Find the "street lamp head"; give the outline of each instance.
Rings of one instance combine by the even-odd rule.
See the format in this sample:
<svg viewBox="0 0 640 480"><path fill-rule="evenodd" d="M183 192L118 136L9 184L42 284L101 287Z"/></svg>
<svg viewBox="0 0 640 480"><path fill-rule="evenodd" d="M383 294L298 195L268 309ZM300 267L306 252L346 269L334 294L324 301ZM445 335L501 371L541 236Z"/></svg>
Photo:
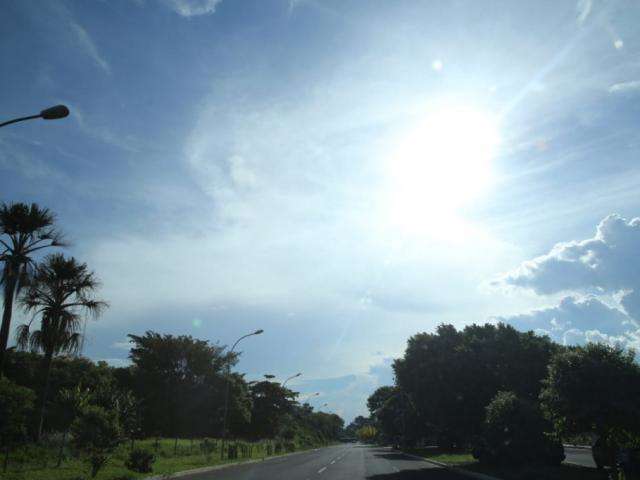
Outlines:
<svg viewBox="0 0 640 480"><path fill-rule="evenodd" d="M295 377L298 377L302 375L302 373L300 372L296 374Z"/></svg>
<svg viewBox="0 0 640 480"><path fill-rule="evenodd" d="M57 105L52 107L45 109L40 112L40 116L44 119L48 120L55 119L60 119L69 116L69 109L64 105Z"/></svg>
<svg viewBox="0 0 640 480"><path fill-rule="evenodd" d="M252 334L257 335L261 334L265 331L262 329L258 329L260 330L257 330Z"/></svg>

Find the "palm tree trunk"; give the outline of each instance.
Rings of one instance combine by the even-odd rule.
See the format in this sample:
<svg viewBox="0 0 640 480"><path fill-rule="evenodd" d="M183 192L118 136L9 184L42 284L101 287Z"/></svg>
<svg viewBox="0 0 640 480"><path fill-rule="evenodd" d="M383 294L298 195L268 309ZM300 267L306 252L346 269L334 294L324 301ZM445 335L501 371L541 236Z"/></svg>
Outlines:
<svg viewBox="0 0 640 480"><path fill-rule="evenodd" d="M17 281L17 275L9 274L6 279L4 287L4 300L2 322L0 329L0 375L3 375L4 371L5 352L7 347L9 337L12 312L15 289Z"/></svg>
<svg viewBox="0 0 640 480"><path fill-rule="evenodd" d="M42 394L39 423L37 433L36 442L39 442L42 434L43 427L46 410L46 403L50 387L50 377L52 362L53 352L49 351L45 353L44 362L45 380L43 388Z"/></svg>

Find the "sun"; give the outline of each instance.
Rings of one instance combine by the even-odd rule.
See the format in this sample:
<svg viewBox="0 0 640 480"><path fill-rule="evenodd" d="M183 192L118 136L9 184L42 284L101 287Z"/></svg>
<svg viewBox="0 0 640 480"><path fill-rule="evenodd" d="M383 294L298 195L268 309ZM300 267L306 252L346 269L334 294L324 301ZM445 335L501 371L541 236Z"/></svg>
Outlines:
<svg viewBox="0 0 640 480"><path fill-rule="evenodd" d="M431 110L415 125L397 141L397 146L388 158L386 204L388 214L395 225L407 230L420 230L425 223L444 218L450 218L490 186L492 179L492 162L500 141L498 122L490 113L467 107L448 105Z"/></svg>

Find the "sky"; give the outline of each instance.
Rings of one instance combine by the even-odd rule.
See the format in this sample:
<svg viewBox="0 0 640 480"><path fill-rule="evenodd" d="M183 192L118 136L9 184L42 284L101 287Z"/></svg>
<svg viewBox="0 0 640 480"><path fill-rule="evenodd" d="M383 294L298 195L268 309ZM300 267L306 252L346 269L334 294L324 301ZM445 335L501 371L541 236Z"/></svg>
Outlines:
<svg viewBox="0 0 640 480"><path fill-rule="evenodd" d="M0 201L36 202L53 210L71 245L66 252L87 263L102 281L101 295L111 306L99 319L88 323L84 355L116 365L127 365L127 334L148 331L190 335L226 345L260 327L266 333L243 340L238 369L252 379L271 373L281 380L301 371L288 385L305 395L320 392L309 401L350 419L366 412L366 398L376 387L394 382L390 363L403 353L408 337L443 323L505 322L569 345L595 341L640 348L640 195L640 60L640 4L634 1L580 1L184 0L36 1L7 2L0 17L0 115L8 120L63 102L72 112L66 120L22 122L0 130Z"/></svg>

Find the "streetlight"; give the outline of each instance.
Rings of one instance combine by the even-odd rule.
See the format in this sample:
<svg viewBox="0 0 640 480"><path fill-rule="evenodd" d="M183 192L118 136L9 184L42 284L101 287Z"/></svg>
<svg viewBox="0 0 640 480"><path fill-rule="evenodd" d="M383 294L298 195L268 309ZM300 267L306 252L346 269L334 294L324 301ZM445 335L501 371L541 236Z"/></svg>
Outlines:
<svg viewBox="0 0 640 480"><path fill-rule="evenodd" d="M228 403L229 392L230 366L230 361L227 364L226 386L225 393L225 398L223 418L223 444L221 450L221 460L224 452L224 440L226 440L227 429L226 427L227 423ZM245 338L256 335L262 334L265 330L260 329L253 332L245 335L239 338L233 345L229 352L230 355L234 350L238 343Z"/></svg>
<svg viewBox="0 0 640 480"><path fill-rule="evenodd" d="M292 379L300 376L303 374L300 372L296 374L289 377L283 382L282 387L284 388L287 382Z"/></svg>
<svg viewBox="0 0 640 480"><path fill-rule="evenodd" d="M316 392L311 394L310 394L306 396L304 402L306 403L312 397L319 396L320 394L320 392Z"/></svg>
<svg viewBox="0 0 640 480"><path fill-rule="evenodd" d="M47 120L60 119L69 116L69 109L64 105L57 105L52 107L42 110L39 114L17 118L7 121L0 123L0 128L10 124L33 119L41 118Z"/></svg>

